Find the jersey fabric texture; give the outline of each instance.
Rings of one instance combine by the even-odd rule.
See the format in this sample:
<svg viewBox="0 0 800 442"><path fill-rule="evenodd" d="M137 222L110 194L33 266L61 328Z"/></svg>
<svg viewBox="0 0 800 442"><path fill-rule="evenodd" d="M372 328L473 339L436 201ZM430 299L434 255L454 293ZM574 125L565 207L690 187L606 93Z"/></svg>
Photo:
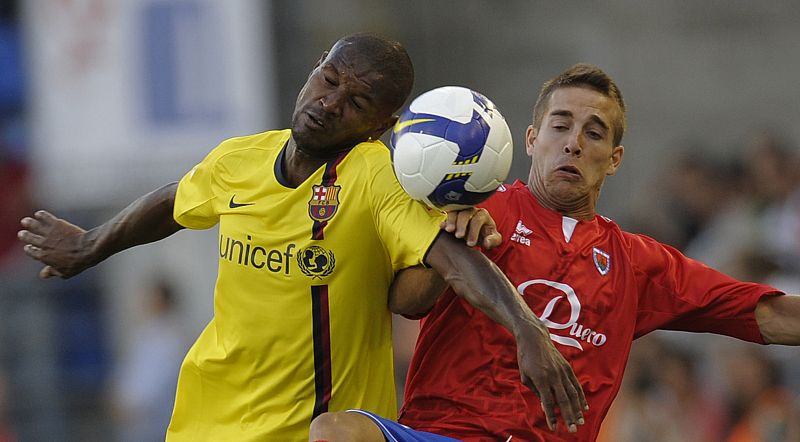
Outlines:
<svg viewBox="0 0 800 442"><path fill-rule="evenodd" d="M389 442L460 442L455 439L426 432L414 430L397 422L383 418L373 413L364 410L352 409L346 411L364 415L371 419L382 432L385 438Z"/></svg>
<svg viewBox="0 0 800 442"><path fill-rule="evenodd" d="M763 344L753 311L761 296L781 293L772 287L736 281L646 236L624 232L612 221L600 216L580 222L540 206L524 183L519 182L502 188L484 204L497 223L505 242L486 254L504 271L531 309L544 322L555 345L571 365L584 390L590 410L584 413L586 423L574 434L567 433L560 419L558 434L549 431L537 397L521 383L516 358L516 344L511 334L448 290L421 323L421 331L409 371L400 421L414 428L471 441L496 440L552 441L557 440L594 441L605 415L619 389L632 341L654 330L663 329L717 333Z"/></svg>
<svg viewBox="0 0 800 442"><path fill-rule="evenodd" d="M290 131L285 129L226 140L183 177L179 184L174 209L174 219L187 228L204 229L219 224L219 266L214 298L214 317L188 352L180 370L174 411L166 439L172 441L195 440L280 441L307 440L310 420L320 413L359 407L393 419L396 415L391 339L391 317L387 307L388 288L397 270L420 264L439 231L442 213L429 211L404 193L394 177L388 149L379 142L364 142L319 168L296 188L287 187L280 167Z"/></svg>

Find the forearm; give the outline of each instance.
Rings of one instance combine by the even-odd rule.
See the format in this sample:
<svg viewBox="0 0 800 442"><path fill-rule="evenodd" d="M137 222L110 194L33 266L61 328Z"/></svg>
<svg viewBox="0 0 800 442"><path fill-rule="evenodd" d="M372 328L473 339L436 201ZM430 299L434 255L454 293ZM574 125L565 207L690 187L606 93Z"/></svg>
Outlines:
<svg viewBox="0 0 800 442"><path fill-rule="evenodd" d="M577 426L584 423L582 412L589 409L583 391L572 368L551 342L549 332L540 319L533 314L517 291L496 265L478 251L470 248L450 235L440 233L429 251L426 262L442 275L444 279L460 296L511 332L515 339L521 382L533 391L540 399L550 429L555 430L557 422L556 405L570 432L577 432Z"/></svg>
<svg viewBox="0 0 800 442"><path fill-rule="evenodd" d="M177 183L171 183L137 199L111 219L103 224L87 232L86 236L91 252L91 265L95 264L118 252L135 246L152 242L168 237L183 228L173 219L173 212Z"/></svg>
<svg viewBox="0 0 800 442"><path fill-rule="evenodd" d="M418 266L401 270L396 276L389 290L389 309L394 313L403 315L412 318L416 318L430 310L438 298L446 288L447 284L441 277L436 270Z"/></svg>
<svg viewBox="0 0 800 442"><path fill-rule="evenodd" d="M784 295L782 296L771 296L762 298L756 307L755 314L758 325L765 342L772 344L795 345L800 345L800 295Z"/></svg>
<svg viewBox="0 0 800 442"><path fill-rule="evenodd" d="M427 257L427 263L436 270L458 295L466 299L469 303L512 332L515 336L523 330L530 331L532 327L542 333L547 334L546 328L532 312L499 268L481 253L468 247L448 234L442 233L437 237Z"/></svg>

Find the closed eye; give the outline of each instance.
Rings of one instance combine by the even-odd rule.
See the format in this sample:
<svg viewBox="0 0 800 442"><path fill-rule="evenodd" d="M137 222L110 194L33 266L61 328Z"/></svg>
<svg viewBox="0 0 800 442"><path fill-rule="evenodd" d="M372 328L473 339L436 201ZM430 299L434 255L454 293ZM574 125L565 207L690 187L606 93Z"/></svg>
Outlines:
<svg viewBox="0 0 800 442"><path fill-rule="evenodd" d="M589 131L588 134L589 137L594 140L602 140L604 135L596 131Z"/></svg>

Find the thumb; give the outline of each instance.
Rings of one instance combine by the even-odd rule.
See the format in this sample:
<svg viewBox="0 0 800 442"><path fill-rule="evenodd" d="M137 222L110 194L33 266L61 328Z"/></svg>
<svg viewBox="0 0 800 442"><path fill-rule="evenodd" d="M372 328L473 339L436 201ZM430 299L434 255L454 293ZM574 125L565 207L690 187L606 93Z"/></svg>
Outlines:
<svg viewBox="0 0 800 442"><path fill-rule="evenodd" d="M45 279L47 279L51 277L63 277L63 274L58 271L52 267L50 266L44 266L39 273L40 278Z"/></svg>

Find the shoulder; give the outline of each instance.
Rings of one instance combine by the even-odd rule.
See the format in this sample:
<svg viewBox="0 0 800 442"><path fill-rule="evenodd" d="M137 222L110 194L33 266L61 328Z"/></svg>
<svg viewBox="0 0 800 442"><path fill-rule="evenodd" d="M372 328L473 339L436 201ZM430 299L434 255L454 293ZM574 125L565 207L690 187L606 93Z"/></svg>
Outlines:
<svg viewBox="0 0 800 442"><path fill-rule="evenodd" d="M623 244L629 255L632 266L640 271L648 274L657 273L668 271L676 266L691 261L677 249L667 244L662 243L651 237L643 234L622 231L617 228L621 235Z"/></svg>
<svg viewBox="0 0 800 442"><path fill-rule="evenodd" d="M614 232L618 234L629 248L642 249L662 248L667 246L653 238L644 234L629 232L621 229L613 221L613 226L609 226Z"/></svg>
<svg viewBox="0 0 800 442"><path fill-rule="evenodd" d="M250 135L234 137L225 140L209 153L207 160L213 162L215 167L227 170L232 170L264 164L261 161L277 153L284 146L290 135L290 130L281 130L279 131L271 131Z"/></svg>
<svg viewBox="0 0 800 442"><path fill-rule="evenodd" d="M347 156L345 165L345 171L347 174L360 175L370 182L386 180L395 181L391 158L391 153L388 147L380 141L368 141L356 145Z"/></svg>
<svg viewBox="0 0 800 442"><path fill-rule="evenodd" d="M496 211L509 209L508 208L510 204L519 204L519 197L522 195L521 191L525 191L528 189L519 181L512 184L501 184L491 196L483 202L477 205L492 213Z"/></svg>
<svg viewBox="0 0 800 442"><path fill-rule="evenodd" d="M360 143L353 148L349 156L352 161L360 165L371 167L383 167L391 164L391 153L389 148L379 140L375 141L369 141Z"/></svg>
<svg viewBox="0 0 800 442"><path fill-rule="evenodd" d="M234 137L222 141L214 150L219 157L225 156L235 152L240 152L254 150L277 150L281 149L288 139L290 135L290 130L280 130L270 131L249 135Z"/></svg>

